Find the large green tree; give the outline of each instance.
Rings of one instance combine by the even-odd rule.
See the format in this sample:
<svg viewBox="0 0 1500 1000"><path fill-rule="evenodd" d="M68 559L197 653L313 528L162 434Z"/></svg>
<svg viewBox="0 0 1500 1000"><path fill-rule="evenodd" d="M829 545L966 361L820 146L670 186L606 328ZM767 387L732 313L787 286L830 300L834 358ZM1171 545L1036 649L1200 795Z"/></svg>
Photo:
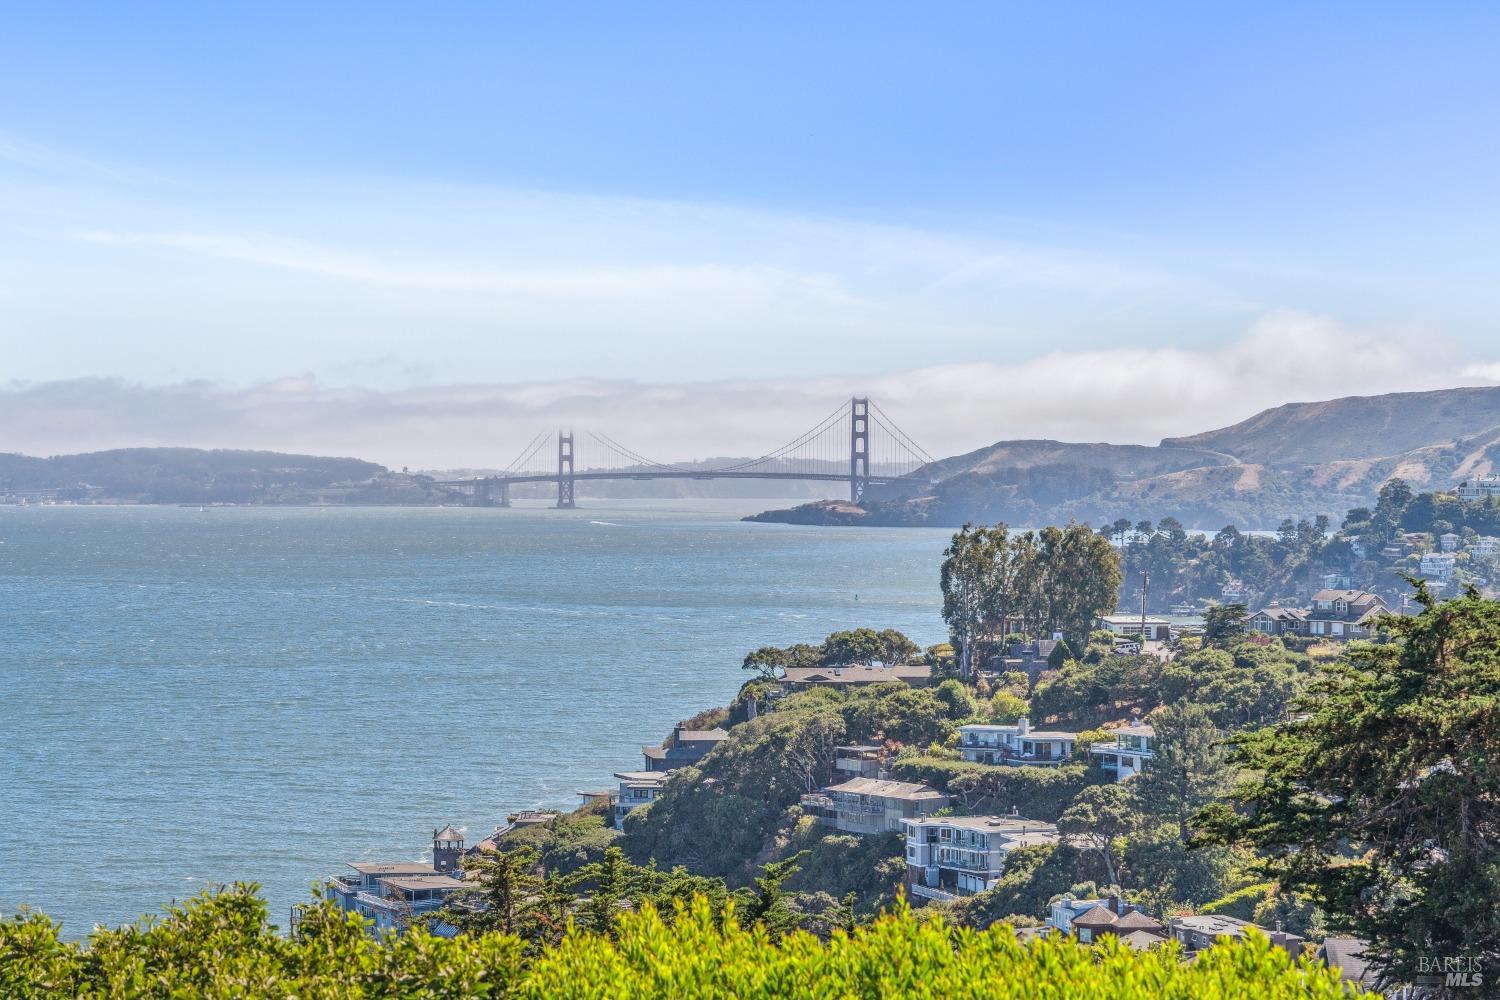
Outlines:
<svg viewBox="0 0 1500 1000"><path fill-rule="evenodd" d="M1234 776L1224 733L1215 727L1207 710L1198 704L1182 702L1159 709L1150 718L1154 731L1155 757L1129 784L1143 811L1174 824L1180 841L1185 846L1191 839L1191 821L1198 811L1222 798L1232 787Z"/></svg>
<svg viewBox="0 0 1500 1000"><path fill-rule="evenodd" d="M1387 619L1393 643L1356 645L1317 685L1304 716L1239 738L1237 756L1251 776L1232 795L1239 808L1211 807L1202 815L1212 840L1254 846L1284 890L1305 892L1338 924L1371 940L1370 956L1386 970L1387 982L1411 981L1434 956L1470 959L1490 970L1500 968L1500 771L1500 606L1473 593L1439 605L1418 585L1419 616Z"/></svg>

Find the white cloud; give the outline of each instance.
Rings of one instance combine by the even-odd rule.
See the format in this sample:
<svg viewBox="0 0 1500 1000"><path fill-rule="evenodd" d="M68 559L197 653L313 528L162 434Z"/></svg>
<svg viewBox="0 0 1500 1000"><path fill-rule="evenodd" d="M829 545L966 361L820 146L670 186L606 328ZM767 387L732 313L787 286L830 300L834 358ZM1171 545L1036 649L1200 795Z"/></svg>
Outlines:
<svg viewBox="0 0 1500 1000"><path fill-rule="evenodd" d="M601 431L659 460L766 453L811 426L851 394L868 394L915 439L939 458L1008 437L1145 443L1222 426L1283 402L1500 381L1500 371L1464 367L1429 333L1356 331L1319 317L1279 312L1263 318L1222 349L1120 349L1055 352L1020 360L942 365L866 378L744 379L666 384L598 378L502 383L472 382L378 390L326 385L307 375L235 387L200 381L150 386L116 379L69 380L0 386L0 426L6 426L8 447L34 455L137 445L248 447L365 457L396 467L504 467L537 432L564 425Z"/></svg>

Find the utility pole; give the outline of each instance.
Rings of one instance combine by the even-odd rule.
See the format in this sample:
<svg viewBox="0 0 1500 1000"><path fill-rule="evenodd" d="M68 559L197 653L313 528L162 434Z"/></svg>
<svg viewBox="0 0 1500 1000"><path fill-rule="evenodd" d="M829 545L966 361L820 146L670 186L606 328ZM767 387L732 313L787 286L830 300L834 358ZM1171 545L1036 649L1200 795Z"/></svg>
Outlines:
<svg viewBox="0 0 1500 1000"><path fill-rule="evenodd" d="M1141 651L1145 653L1147 606L1147 597L1149 589L1149 573L1143 570L1142 575L1141 598Z"/></svg>

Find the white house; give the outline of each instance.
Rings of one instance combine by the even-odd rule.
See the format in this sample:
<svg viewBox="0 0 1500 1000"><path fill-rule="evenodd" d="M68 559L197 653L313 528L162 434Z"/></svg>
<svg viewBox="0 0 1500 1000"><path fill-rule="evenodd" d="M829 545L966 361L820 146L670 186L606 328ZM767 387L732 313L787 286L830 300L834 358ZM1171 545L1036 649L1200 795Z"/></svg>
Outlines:
<svg viewBox="0 0 1500 1000"><path fill-rule="evenodd" d="M1136 636L1141 634L1144 625L1146 639L1164 641L1169 639L1171 623L1166 619L1127 613L1118 613L1111 615L1100 616L1095 620L1094 629L1107 630L1117 636Z"/></svg>
<svg viewBox="0 0 1500 1000"><path fill-rule="evenodd" d="M1461 548L1462 539L1460 535L1452 532L1448 532L1439 535L1439 546L1442 552L1449 553L1457 552Z"/></svg>
<svg viewBox="0 0 1500 1000"><path fill-rule="evenodd" d="M1456 491L1459 499L1465 501L1475 501L1482 500L1487 497L1500 495L1500 475L1492 474L1486 474L1466 481L1460 484Z"/></svg>
<svg viewBox="0 0 1500 1000"><path fill-rule="evenodd" d="M670 775L668 771L629 771L616 772L614 776L619 780L619 789L614 805L614 826L618 829L623 829L623 821L626 815L636 808L654 801L664 787Z"/></svg>
<svg viewBox="0 0 1500 1000"><path fill-rule="evenodd" d="M1022 717L1013 725L972 724L959 727L959 749L965 761L988 764L1055 766L1071 758L1079 734L1068 731L1031 730L1028 718Z"/></svg>
<svg viewBox="0 0 1500 1000"><path fill-rule="evenodd" d="M1105 771L1113 776L1117 782L1138 775L1155 755L1154 728L1147 724L1137 724L1114 730L1115 743L1092 744L1089 753Z"/></svg>
<svg viewBox="0 0 1500 1000"><path fill-rule="evenodd" d="M1455 554L1448 552L1427 552L1421 556L1420 571L1422 576L1440 583L1447 583L1453 576L1456 560Z"/></svg>
<svg viewBox="0 0 1500 1000"><path fill-rule="evenodd" d="M1500 539L1493 536L1481 536L1471 543L1469 549L1476 557L1488 558L1500 551Z"/></svg>
<svg viewBox="0 0 1500 1000"><path fill-rule="evenodd" d="M1059 836L1055 825L1016 816L1003 817L991 816L956 817L951 816L902 820L906 835L907 891L912 898L944 900L974 894L993 887L1003 873L1008 855L1018 847L1059 843Z"/></svg>

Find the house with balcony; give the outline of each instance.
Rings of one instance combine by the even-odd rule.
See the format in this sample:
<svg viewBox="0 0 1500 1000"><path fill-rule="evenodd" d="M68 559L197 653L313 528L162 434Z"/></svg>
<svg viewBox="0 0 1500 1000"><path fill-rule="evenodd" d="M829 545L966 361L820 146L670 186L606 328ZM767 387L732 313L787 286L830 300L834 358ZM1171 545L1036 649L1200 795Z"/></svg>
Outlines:
<svg viewBox="0 0 1500 1000"><path fill-rule="evenodd" d="M1422 577L1433 582L1445 585L1452 579L1456 566L1456 554L1449 552L1429 552L1422 554L1419 571Z"/></svg>
<svg viewBox="0 0 1500 1000"><path fill-rule="evenodd" d="M845 833L872 835L902 831L902 820L926 817L947 806L949 800L945 794L924 784L857 777L801 797L801 806L820 824Z"/></svg>
<svg viewBox="0 0 1500 1000"><path fill-rule="evenodd" d="M1247 628L1253 631L1272 636L1279 636L1289 634L1306 634L1308 611L1299 608L1283 607L1274 600L1270 605L1250 616L1247 621Z"/></svg>
<svg viewBox="0 0 1500 1000"><path fill-rule="evenodd" d="M1390 610L1384 600L1375 594L1360 590L1340 590L1324 589L1314 594L1308 614L1306 634L1339 640L1369 638L1376 619Z"/></svg>
<svg viewBox="0 0 1500 1000"><path fill-rule="evenodd" d="M615 772L614 777L620 780L613 807L614 825L616 829L623 829L623 820L628 813L637 808L655 801L669 778L669 771L637 771Z"/></svg>
<svg viewBox="0 0 1500 1000"><path fill-rule="evenodd" d="M1493 556L1500 552L1500 538L1493 536L1482 536L1473 540L1468 549L1475 557L1486 558Z"/></svg>
<svg viewBox="0 0 1500 1000"><path fill-rule="evenodd" d="M907 873L906 883L908 895L914 899L941 900L970 895L993 888L1003 873L1008 856L1019 847L1057 844L1060 839L1055 825L1016 816L948 816L903 820Z"/></svg>
<svg viewBox="0 0 1500 1000"><path fill-rule="evenodd" d="M370 921L370 931L377 935L390 931L400 934L414 926L427 923L426 917L445 906L465 885L464 874L457 863L463 852L463 836L450 826L434 832L434 863L416 862L349 862L349 873L331 876L325 884L324 895L342 910L356 913ZM451 935L454 929L442 923L429 926L435 933ZM299 916L294 909L294 922Z"/></svg>
<svg viewBox="0 0 1500 1000"><path fill-rule="evenodd" d="M1446 553L1456 553L1462 546L1462 537L1456 533L1450 532L1446 532L1438 536L1439 550Z"/></svg>
<svg viewBox="0 0 1500 1000"><path fill-rule="evenodd" d="M689 730L679 723L663 746L657 747L646 746L642 748L646 771L668 771L680 767L694 765L698 763L723 740L727 739L729 734L721 728L706 730Z"/></svg>
<svg viewBox="0 0 1500 1000"><path fill-rule="evenodd" d="M845 779L857 777L870 778L879 778L885 773L886 765L889 755L882 747L870 745L849 745L836 747L834 751L833 771L835 777Z"/></svg>
<svg viewBox="0 0 1500 1000"><path fill-rule="evenodd" d="M1485 474L1465 481L1458 486L1456 492L1459 499L1468 502L1484 500L1489 497L1500 496L1500 475L1494 474Z"/></svg>
<svg viewBox="0 0 1500 1000"><path fill-rule="evenodd" d="M959 750L966 762L996 765L1056 766L1071 759L1079 735L1074 731L1031 730L1028 718L1022 717L1013 725L975 724L959 726Z"/></svg>
<svg viewBox="0 0 1500 1000"><path fill-rule="evenodd" d="M1114 730L1114 743L1094 743L1089 750L1091 759L1116 781L1123 781L1140 773L1155 756L1155 739L1154 728L1148 724L1135 724Z"/></svg>

